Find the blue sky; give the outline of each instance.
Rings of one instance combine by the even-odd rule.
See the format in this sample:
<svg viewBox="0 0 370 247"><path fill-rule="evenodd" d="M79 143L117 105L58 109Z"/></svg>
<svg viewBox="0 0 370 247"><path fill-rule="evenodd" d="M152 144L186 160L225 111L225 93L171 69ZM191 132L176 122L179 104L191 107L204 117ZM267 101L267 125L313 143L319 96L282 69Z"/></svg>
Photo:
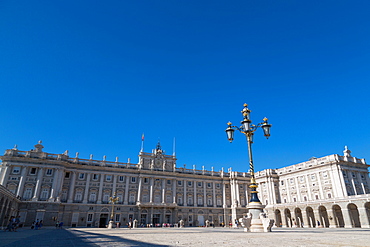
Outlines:
<svg viewBox="0 0 370 247"><path fill-rule="evenodd" d="M318 157L342 152L346 144L356 157L370 158L369 102L370 78L370 1L131 1L68 1L0 1L0 125L0 149L5 150L16 144L20 150L30 150L41 138L46 152L61 153L68 149L71 155L78 151L81 158L88 158L91 153L98 160L107 154L107 160L114 160L117 155L123 162L129 158L136 163L141 144L141 135L145 132L145 152L154 149L159 137L166 154L172 154L173 138L176 138L176 152L179 166L184 165L219 169L231 167L239 171L248 171L247 146L243 135L237 132L233 144L228 143L224 130L228 121L238 124L242 119L240 112L244 103L248 103L252 111L251 118L255 124L267 116L272 126L270 140L265 140L261 130L256 132L253 150L256 170L281 167L305 161L314 156Z"/></svg>

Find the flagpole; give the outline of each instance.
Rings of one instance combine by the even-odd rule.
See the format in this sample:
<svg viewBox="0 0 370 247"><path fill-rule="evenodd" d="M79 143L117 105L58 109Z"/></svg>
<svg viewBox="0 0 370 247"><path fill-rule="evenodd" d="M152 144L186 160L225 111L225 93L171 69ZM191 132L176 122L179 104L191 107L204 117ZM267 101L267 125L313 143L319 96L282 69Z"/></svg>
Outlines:
<svg viewBox="0 0 370 247"><path fill-rule="evenodd" d="M142 141L141 148L141 152L145 151L144 150L144 141L145 137L143 132L142 137Z"/></svg>

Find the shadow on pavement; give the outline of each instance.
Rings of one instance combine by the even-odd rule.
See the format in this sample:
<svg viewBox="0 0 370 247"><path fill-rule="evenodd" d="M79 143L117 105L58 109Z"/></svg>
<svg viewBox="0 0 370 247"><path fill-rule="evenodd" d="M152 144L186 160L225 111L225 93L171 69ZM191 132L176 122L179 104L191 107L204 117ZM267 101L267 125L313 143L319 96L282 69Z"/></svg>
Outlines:
<svg viewBox="0 0 370 247"><path fill-rule="evenodd" d="M95 243L98 245L90 245L93 246L124 246L137 247L135 246L144 247L171 247L168 245L161 245L155 244L139 241L127 239L119 236L112 236L104 234L100 234L96 233L88 232L78 230L74 230L70 232L76 236L79 236L79 239L83 239L83 238L87 239L93 243Z"/></svg>

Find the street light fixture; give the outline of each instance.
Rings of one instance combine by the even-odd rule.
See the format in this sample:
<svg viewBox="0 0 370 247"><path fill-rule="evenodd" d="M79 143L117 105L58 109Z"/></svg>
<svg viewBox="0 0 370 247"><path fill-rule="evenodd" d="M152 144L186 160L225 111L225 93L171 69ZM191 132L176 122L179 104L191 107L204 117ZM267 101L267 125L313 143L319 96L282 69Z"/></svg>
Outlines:
<svg viewBox="0 0 370 247"><path fill-rule="evenodd" d="M251 183L249 187L251 188L251 195L250 202L248 206L249 211L252 215L252 224L254 219L259 218L259 214L263 212L263 207L258 197L257 184L255 180L253 158L251 145L252 147L254 133L260 126L264 132L264 136L268 139L270 136L270 132L271 124L268 123L268 119L264 118L262 122L255 125L251 123L250 116L251 110L249 109L247 104L244 104L244 108L241 112L243 117L243 121L241 121L241 127L233 126L230 121L226 130L227 138L231 143L234 139L234 131L237 130L242 133L246 136L248 146L249 162L249 170L251 177Z"/></svg>
<svg viewBox="0 0 370 247"><path fill-rule="evenodd" d="M114 205L119 199L120 198L116 197L116 193L115 191L112 197L110 197L109 202L110 203L112 204L112 207L110 219L108 226L108 230L109 229L113 228L114 216Z"/></svg>

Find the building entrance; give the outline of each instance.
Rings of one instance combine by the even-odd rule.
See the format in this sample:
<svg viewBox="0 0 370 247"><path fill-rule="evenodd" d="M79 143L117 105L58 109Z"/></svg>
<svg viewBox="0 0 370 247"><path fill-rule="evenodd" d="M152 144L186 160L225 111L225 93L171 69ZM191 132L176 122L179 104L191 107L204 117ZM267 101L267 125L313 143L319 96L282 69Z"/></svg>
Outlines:
<svg viewBox="0 0 370 247"><path fill-rule="evenodd" d="M154 227L156 224L160 224L160 216L162 215L158 214L153 214L153 223Z"/></svg>
<svg viewBox="0 0 370 247"><path fill-rule="evenodd" d="M108 222L107 223L108 219L108 214L101 214L100 217L99 224L99 228L105 228Z"/></svg>

